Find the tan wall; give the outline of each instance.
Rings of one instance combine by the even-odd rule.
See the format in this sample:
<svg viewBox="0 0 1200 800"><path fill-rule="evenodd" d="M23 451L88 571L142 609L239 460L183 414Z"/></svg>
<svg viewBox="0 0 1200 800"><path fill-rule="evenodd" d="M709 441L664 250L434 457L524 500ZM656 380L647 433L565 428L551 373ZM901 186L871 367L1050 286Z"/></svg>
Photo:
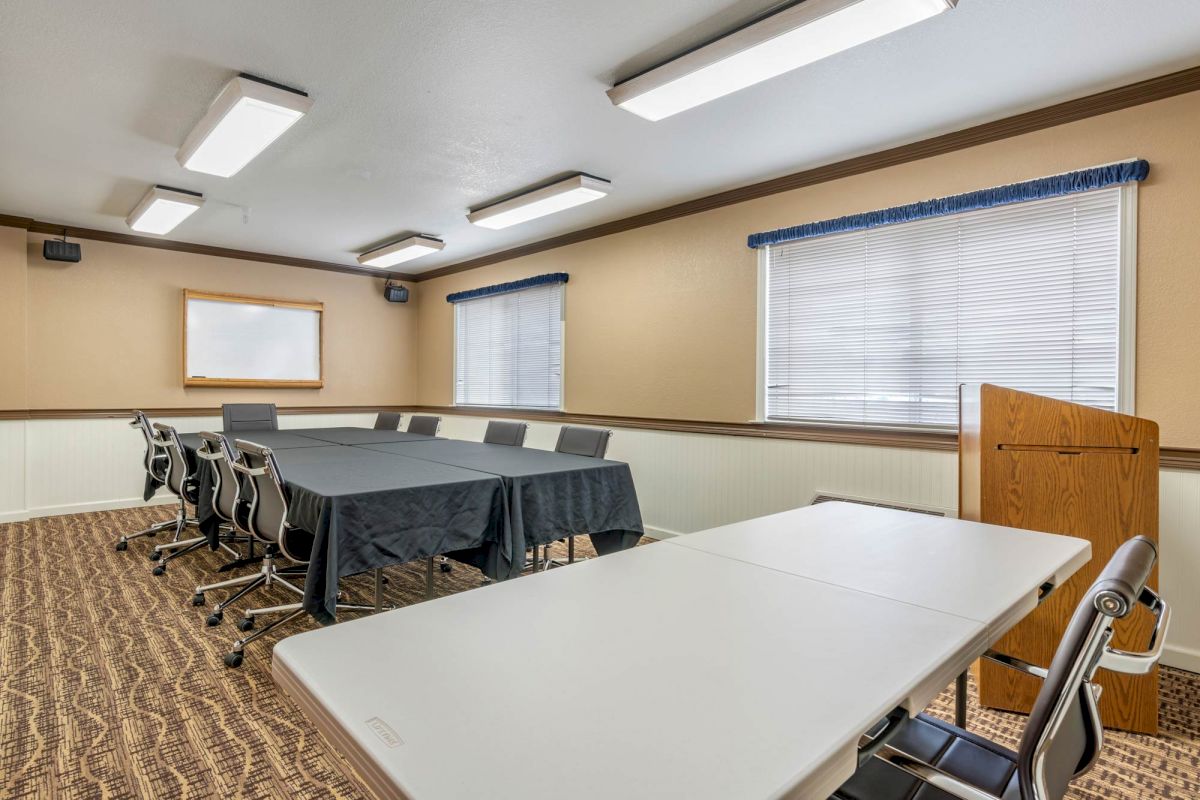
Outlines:
<svg viewBox="0 0 1200 800"><path fill-rule="evenodd" d="M553 271L570 272L566 305L564 406L571 412L745 422L755 414L756 306L756 259L744 240L751 233L1003 184L1133 157L1147 158L1152 170L1139 189L1137 389L1137 413L1159 421L1165 445L1200 448L1200 421L1195 398L1200 395L1200 155L1194 140L1200 126L1200 93L1193 93L998 142L756 200L419 284L420 399L423 404L446 405L452 400L452 309L443 299L447 293Z"/></svg>
<svg viewBox="0 0 1200 800"><path fill-rule="evenodd" d="M26 232L20 229L0 227L0 409L26 407L26 315L25 303L26 283Z"/></svg>
<svg viewBox="0 0 1200 800"><path fill-rule="evenodd" d="M20 236L22 260L27 257L27 399L0 393L3 407L45 409L95 409L141 407L214 407L223 402L272 401L282 406L391 405L412 402L416 396L416 313L412 306L389 304L382 297L382 282L358 276L86 240L82 240L83 260L78 264L50 263L41 258L42 236L0 227L0 269L7 269L12 232ZM324 389L257 390L245 389L183 388L181 373L181 293L184 288L324 302ZM0 365L18 363L6 339L0 342Z"/></svg>

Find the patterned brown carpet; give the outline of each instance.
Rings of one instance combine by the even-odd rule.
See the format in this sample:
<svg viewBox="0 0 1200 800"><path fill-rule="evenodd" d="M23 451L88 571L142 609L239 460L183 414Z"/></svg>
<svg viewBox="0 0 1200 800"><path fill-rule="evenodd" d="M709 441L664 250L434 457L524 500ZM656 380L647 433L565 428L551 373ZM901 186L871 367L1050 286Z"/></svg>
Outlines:
<svg viewBox="0 0 1200 800"><path fill-rule="evenodd" d="M193 586L210 580L224 556L207 552L173 562L167 575L154 579L145 555L153 539L136 540L124 554L111 548L119 533L137 530L170 513L162 507L54 517L0 527L0 798L368 798L353 770L277 690L269 674L270 637L252 645L240 670L226 669L220 660L237 634L233 612L219 628L204 627L204 610L189 605ZM1200 798L1200 676L1168 669L1163 675L1163 736L1156 738L1112 733L1100 765L1076 786L1072 798ZM1021 717L971 708L971 728L1013 747L1021 730ZM424 569L415 565L389 569L389 600L400 603L418 602L424 595ZM479 586L478 573L458 566L453 573L436 577L439 595ZM359 577L347 582L347 591L359 601L369 601L370 582ZM933 711L950 716L953 696L947 691ZM274 601L260 592L253 601L257 607ZM292 595L280 594L277 601L290 603Z"/></svg>

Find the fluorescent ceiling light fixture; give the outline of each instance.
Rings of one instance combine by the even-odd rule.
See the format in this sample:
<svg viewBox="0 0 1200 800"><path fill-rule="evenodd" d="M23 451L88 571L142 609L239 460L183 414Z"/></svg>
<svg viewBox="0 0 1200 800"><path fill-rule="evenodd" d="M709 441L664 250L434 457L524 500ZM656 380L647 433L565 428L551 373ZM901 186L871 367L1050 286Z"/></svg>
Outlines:
<svg viewBox="0 0 1200 800"><path fill-rule="evenodd" d="M203 205L203 194L156 185L145 194L127 218L126 223L135 231L160 235L168 233Z"/></svg>
<svg viewBox="0 0 1200 800"><path fill-rule="evenodd" d="M577 206L606 196L611 186L609 181L581 173L571 177L468 213L468 220L477 225L492 229L501 229Z"/></svg>
<svg viewBox="0 0 1200 800"><path fill-rule="evenodd" d="M891 33L953 8L959 0L804 0L617 85L606 92L614 104L654 122Z"/></svg>
<svg viewBox="0 0 1200 800"><path fill-rule="evenodd" d="M397 265L443 249L444 241L434 238L420 235L416 235L357 256L357 260L360 265L377 268L385 268Z"/></svg>
<svg viewBox="0 0 1200 800"><path fill-rule="evenodd" d="M313 104L306 93L241 73L227 83L177 153L177 161L187 169L223 177L233 176L307 113Z"/></svg>

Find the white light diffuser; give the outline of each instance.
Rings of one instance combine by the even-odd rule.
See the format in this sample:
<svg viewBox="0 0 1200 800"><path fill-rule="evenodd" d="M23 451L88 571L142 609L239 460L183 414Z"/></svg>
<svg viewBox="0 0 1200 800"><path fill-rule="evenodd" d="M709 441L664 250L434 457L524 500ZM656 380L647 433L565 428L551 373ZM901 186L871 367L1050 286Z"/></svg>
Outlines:
<svg viewBox="0 0 1200 800"><path fill-rule="evenodd" d="M416 235L357 256L357 260L360 265L376 268L385 268L397 265L443 249L445 245L443 241L430 237Z"/></svg>
<svg viewBox="0 0 1200 800"><path fill-rule="evenodd" d="M654 122L883 36L953 8L959 0L805 0L611 88L607 93L614 104Z"/></svg>
<svg viewBox="0 0 1200 800"><path fill-rule="evenodd" d="M177 153L177 161L187 169L223 177L233 176L300 119L313 105L307 94L242 74L235 77L224 87Z"/></svg>
<svg viewBox="0 0 1200 800"><path fill-rule="evenodd" d="M468 220L474 224L491 229L501 229L583 204L606 196L611 186L609 181L583 174L579 174L566 179L501 202L491 205L468 214Z"/></svg>
<svg viewBox="0 0 1200 800"><path fill-rule="evenodd" d="M126 223L135 231L160 235L168 233L203 205L204 200L201 194L156 185L145 194L127 218Z"/></svg>

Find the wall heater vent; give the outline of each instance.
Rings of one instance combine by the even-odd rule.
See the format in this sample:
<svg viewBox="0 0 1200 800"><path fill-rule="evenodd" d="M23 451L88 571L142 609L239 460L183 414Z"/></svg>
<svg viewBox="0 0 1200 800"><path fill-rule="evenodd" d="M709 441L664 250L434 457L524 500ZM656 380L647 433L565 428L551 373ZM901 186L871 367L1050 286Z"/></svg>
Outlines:
<svg viewBox="0 0 1200 800"><path fill-rule="evenodd" d="M944 511L928 508L914 507L863 498L822 493L818 493L814 497L811 504L817 504L825 502L845 502L857 504L939 516L946 516Z"/></svg>

